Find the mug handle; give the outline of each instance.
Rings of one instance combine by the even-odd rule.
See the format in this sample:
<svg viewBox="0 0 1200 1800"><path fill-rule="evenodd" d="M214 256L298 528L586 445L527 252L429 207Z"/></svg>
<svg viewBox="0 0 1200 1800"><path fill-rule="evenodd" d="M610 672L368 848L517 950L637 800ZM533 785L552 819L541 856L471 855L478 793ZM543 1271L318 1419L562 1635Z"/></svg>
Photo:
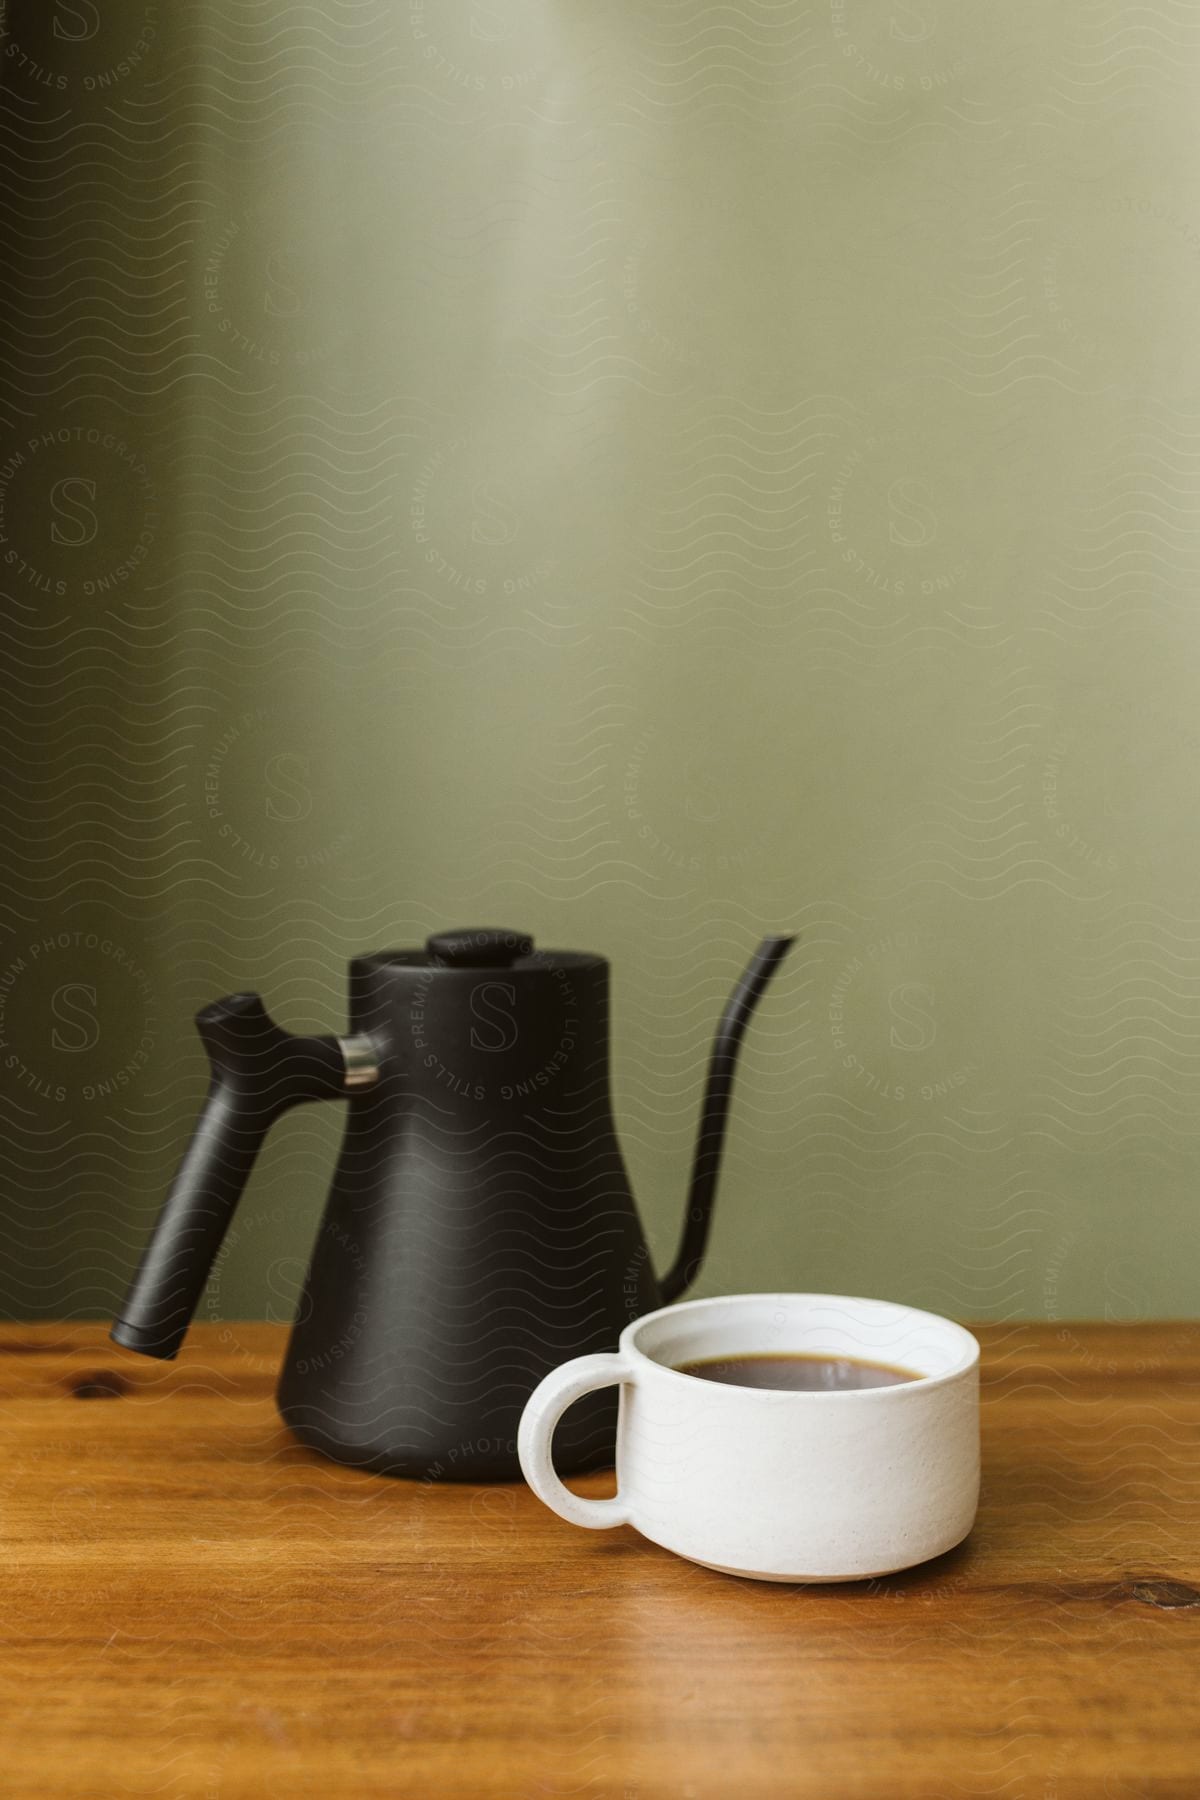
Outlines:
<svg viewBox="0 0 1200 1800"><path fill-rule="evenodd" d="M567 1521L589 1529L604 1529L629 1522L629 1513L619 1493L611 1498L593 1499L578 1496L566 1488L553 1467L552 1436L560 1417L572 1403L598 1388L634 1380L634 1370L622 1355L605 1353L578 1357L550 1372L535 1389L523 1412L518 1431L518 1456L525 1479L538 1498Z"/></svg>

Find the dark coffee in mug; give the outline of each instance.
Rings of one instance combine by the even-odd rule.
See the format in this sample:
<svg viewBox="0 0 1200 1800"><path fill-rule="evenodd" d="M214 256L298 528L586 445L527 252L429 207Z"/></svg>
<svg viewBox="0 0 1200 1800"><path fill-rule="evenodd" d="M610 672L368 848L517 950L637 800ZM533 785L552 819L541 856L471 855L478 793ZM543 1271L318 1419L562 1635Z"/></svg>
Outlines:
<svg viewBox="0 0 1200 1800"><path fill-rule="evenodd" d="M920 1379L920 1375L898 1366L851 1357L810 1354L777 1353L703 1359L678 1366L680 1372L708 1381L756 1389L774 1389L802 1392L837 1392L888 1387Z"/></svg>

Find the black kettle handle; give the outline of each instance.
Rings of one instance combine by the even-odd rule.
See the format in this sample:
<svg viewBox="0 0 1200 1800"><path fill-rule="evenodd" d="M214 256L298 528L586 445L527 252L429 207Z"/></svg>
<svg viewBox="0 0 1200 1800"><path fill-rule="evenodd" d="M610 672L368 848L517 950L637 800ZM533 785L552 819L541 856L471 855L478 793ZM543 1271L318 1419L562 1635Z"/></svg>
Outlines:
<svg viewBox="0 0 1200 1800"><path fill-rule="evenodd" d="M348 1069L338 1037L295 1037L274 1024L257 994L241 993L216 1001L196 1015L196 1025L210 1061L212 1076L205 1104L109 1337L117 1344L153 1357L172 1360L179 1350L256 1157L273 1121L294 1104L346 1094Z"/></svg>

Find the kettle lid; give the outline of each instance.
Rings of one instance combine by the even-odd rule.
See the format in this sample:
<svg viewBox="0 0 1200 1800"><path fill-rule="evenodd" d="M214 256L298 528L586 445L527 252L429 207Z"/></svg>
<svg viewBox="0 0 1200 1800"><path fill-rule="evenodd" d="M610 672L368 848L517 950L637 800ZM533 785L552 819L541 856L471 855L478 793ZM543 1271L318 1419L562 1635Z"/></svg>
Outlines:
<svg viewBox="0 0 1200 1800"><path fill-rule="evenodd" d="M428 938L425 948L428 958L435 966L455 968L505 968L533 953L533 938L528 934L509 929L476 927L456 929L437 933Z"/></svg>

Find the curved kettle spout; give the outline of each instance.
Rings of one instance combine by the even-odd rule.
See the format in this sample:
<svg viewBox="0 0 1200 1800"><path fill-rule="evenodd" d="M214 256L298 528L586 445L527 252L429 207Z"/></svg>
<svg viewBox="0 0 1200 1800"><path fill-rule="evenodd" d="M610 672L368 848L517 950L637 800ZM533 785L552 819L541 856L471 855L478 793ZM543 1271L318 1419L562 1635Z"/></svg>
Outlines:
<svg viewBox="0 0 1200 1800"><path fill-rule="evenodd" d="M732 993L720 1021L713 1044L692 1171L687 1211L677 1258L658 1284L664 1304L677 1298L695 1281L706 1250L738 1054L746 1027L781 961L795 940L793 936L768 936L759 945Z"/></svg>

